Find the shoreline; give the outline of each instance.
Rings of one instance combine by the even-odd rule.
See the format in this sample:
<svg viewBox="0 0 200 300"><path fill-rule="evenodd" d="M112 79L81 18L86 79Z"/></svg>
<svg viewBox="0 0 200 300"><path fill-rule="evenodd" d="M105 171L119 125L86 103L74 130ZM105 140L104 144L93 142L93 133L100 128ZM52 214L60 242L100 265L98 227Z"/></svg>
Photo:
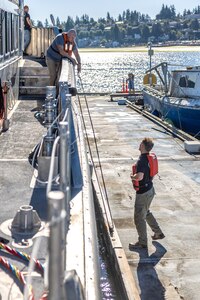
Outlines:
<svg viewBox="0 0 200 300"><path fill-rule="evenodd" d="M146 46L132 46L134 47L110 48L79 48L79 52L83 53L94 52L94 53L97 52L146 52L148 51L148 47ZM200 46L188 46L184 45L182 46L161 46L153 47L151 48L155 51L153 52L197 52L199 51L200 53Z"/></svg>

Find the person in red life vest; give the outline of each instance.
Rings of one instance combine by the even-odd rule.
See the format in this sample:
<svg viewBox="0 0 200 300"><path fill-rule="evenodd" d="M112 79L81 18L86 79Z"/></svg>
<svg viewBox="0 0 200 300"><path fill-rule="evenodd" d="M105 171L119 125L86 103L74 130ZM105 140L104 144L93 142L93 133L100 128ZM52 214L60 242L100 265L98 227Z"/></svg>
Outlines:
<svg viewBox="0 0 200 300"><path fill-rule="evenodd" d="M49 81L50 86L57 86L58 81L60 74L61 68L62 58L67 58L75 65L77 65L77 71L80 72L81 70L81 60L75 40L77 35L75 29L71 29L67 32L63 32L57 35L49 47L48 47L46 55L46 63L49 71L50 79L50 83ZM72 53L75 57L75 60L72 56Z"/></svg>
<svg viewBox="0 0 200 300"><path fill-rule="evenodd" d="M144 138L140 144L139 149L141 154L136 164L132 167L131 179L133 183L133 186L136 191L135 205L134 216L134 220L136 228L138 235L138 242L129 244L129 249L132 250L140 248L147 248L147 232L146 223L148 224L154 233L152 237L153 240L163 239L165 237L158 224L155 218L150 210L150 206L155 194L155 191L153 185L153 177L158 171L158 164L156 155L154 153L150 153L154 145L152 138Z"/></svg>

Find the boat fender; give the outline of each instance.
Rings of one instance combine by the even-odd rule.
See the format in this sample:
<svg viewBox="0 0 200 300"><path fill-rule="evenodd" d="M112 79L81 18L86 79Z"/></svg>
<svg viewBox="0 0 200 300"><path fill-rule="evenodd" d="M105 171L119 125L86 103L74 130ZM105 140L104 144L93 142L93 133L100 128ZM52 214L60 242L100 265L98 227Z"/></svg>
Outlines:
<svg viewBox="0 0 200 300"><path fill-rule="evenodd" d="M153 180L153 178L158 172L158 162L157 157L155 153L150 153L147 155L149 166L150 172L150 176ZM133 187L137 192L139 189L139 180L132 180ZM134 164L132 167L132 173L133 175L137 173L137 164Z"/></svg>

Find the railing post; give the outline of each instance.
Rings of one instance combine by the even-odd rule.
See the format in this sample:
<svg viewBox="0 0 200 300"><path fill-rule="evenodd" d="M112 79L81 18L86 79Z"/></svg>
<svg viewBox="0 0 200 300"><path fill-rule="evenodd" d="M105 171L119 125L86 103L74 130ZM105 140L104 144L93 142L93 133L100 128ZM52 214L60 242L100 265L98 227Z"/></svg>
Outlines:
<svg viewBox="0 0 200 300"><path fill-rule="evenodd" d="M63 121L59 123L60 127L60 189L64 194L65 204L65 208L67 215L66 221L65 224L65 233L66 235L69 227L70 211L71 190L71 160L70 156L71 152L70 145L70 138L69 123L65 121ZM70 113L68 109L67 119L69 119L69 115Z"/></svg>
<svg viewBox="0 0 200 300"><path fill-rule="evenodd" d="M48 193L48 210L50 226L49 247L49 270L48 274L49 282L49 300L59 300L63 299L64 291L63 282L64 284L64 275L65 267L62 248L62 229L61 231L64 216L62 216L63 212L63 202L64 196L63 192L59 191L52 191Z"/></svg>

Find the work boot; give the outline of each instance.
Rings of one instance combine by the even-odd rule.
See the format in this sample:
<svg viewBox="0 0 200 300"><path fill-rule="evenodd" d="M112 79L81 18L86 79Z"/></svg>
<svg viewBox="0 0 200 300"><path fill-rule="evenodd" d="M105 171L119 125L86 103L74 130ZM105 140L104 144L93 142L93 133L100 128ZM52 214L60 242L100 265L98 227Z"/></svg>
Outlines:
<svg viewBox="0 0 200 300"><path fill-rule="evenodd" d="M147 245L141 244L138 242L134 243L129 243L129 250L134 250L143 249L147 249Z"/></svg>
<svg viewBox="0 0 200 300"><path fill-rule="evenodd" d="M165 235L162 233L154 233L154 235L152 237L153 240L156 240L165 238Z"/></svg>

